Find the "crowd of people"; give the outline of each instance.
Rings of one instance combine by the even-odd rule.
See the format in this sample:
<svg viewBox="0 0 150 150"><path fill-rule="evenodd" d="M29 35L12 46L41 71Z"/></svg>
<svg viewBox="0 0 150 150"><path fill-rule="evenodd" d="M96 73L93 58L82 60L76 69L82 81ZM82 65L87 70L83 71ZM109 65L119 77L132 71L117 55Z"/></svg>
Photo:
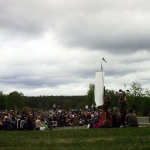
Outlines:
<svg viewBox="0 0 150 150"><path fill-rule="evenodd" d="M134 109L130 109L129 108L128 113L125 108L126 102L126 94L123 90L119 90L120 94L119 93L120 105L120 110L117 106L112 109L108 109L111 103L110 98L106 95L104 98L104 104L101 110L98 106L97 109L93 104L91 108L92 109L88 109L88 105L86 105L84 109L80 110L74 109L66 110L62 110L59 105L57 106L56 106L55 102L52 109L46 110L38 110L34 109L28 110L30 109L18 110L10 110L0 111L0 130L20 130L18 131L27 130L36 130L51 129L59 127L77 126L81 126L86 125L90 128L111 127L121 127L119 126L125 127L129 126L130 127L136 127L138 126L138 122L137 117L133 110Z"/></svg>
<svg viewBox="0 0 150 150"><path fill-rule="evenodd" d="M55 109L45 110L35 110L37 109L29 110L25 109L21 111L17 110L19 111L10 110L0 111L0 129L3 130L38 130L41 128L39 127L44 127L46 126L51 129L51 128L60 127L66 127L75 125L74 123L76 119L76 124L81 125L87 125L90 121L91 117L98 117L99 113L100 113L97 109L96 111L82 110L63 110L59 108L59 109L53 108Z"/></svg>
<svg viewBox="0 0 150 150"><path fill-rule="evenodd" d="M21 111L17 111L11 110L0 111L0 130L20 130L18 131L27 130L32 130L49 129L72 126L81 126L86 125L90 128L111 127L118 127L123 126L121 127L132 126L138 126L138 123L136 115L134 114L132 109L129 109L128 113L122 106L120 110L119 108L115 107L113 109L109 109L107 112L101 109L96 108L79 110L64 110L55 107L49 110L38 110L34 109L30 110L25 109ZM104 114L102 113L107 113L107 117L102 121L100 121L100 117Z"/></svg>
<svg viewBox="0 0 150 150"><path fill-rule="evenodd" d="M114 107L112 111L113 112L109 112L103 111L104 114L104 118L102 119L95 119L93 118L90 124L89 128L104 128L102 127L107 128L111 128L109 127L113 128L126 127L138 127L138 122L136 114L133 111L133 109L129 109L126 113L126 111L123 106L120 111L118 107ZM103 117L101 113L101 116L99 117Z"/></svg>

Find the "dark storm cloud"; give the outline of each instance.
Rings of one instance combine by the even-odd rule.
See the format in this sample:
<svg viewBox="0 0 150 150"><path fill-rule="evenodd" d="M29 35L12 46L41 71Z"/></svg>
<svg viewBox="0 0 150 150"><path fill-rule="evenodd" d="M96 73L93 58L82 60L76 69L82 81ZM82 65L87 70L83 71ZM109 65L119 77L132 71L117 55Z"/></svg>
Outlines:
<svg viewBox="0 0 150 150"><path fill-rule="evenodd" d="M127 1L122 3L122 2L116 0L111 2L109 1L95 1L95 3L90 1L73 1L71 2L66 0L62 3L57 1L56 2L42 1L19 1L17 0L13 2L6 1L2 1L0 8L0 28L7 32L6 34L10 33L14 36L38 36L42 35L50 29L56 33L56 37L59 43L63 44L68 47L76 48L81 47L91 50L102 50L107 51L111 53L128 53L146 49L148 52L150 48L150 41L149 43L150 33L149 29L150 23L149 18L150 14L149 10L145 2L139 2L141 1L133 2ZM69 5L64 5L67 3Z"/></svg>
<svg viewBox="0 0 150 150"><path fill-rule="evenodd" d="M1 78L1 83L3 83L9 85L14 85L12 86L21 85L30 87L29 88L46 86L53 87L57 87L55 86L63 84L66 82L60 82L62 81L58 80L57 81L54 79L50 81L45 80L45 78L41 78L37 79L36 77L34 78L35 77L22 78L10 77L12 78L4 77L6 78Z"/></svg>
<svg viewBox="0 0 150 150"><path fill-rule="evenodd" d="M60 37L64 37L63 38L59 40L63 42L63 43L72 47L83 47L92 50L103 50L108 51L112 53L114 52L123 53L128 53L137 51L145 49L149 51L150 45L149 41L150 35L150 33L148 29L150 27L146 26L140 26L136 29L136 24L132 24L128 27L123 23L122 23L118 25L116 23L116 27L114 28L111 22L111 19L109 24L104 22L97 22L90 18L88 23L81 20L80 19L76 21L76 18L74 24L69 24L69 20L66 24L68 25L63 28L61 28L61 30L58 34ZM128 24L128 23L129 22L125 23ZM144 24L144 23L145 22L141 23Z"/></svg>
<svg viewBox="0 0 150 150"><path fill-rule="evenodd" d="M22 38L27 37L29 38L39 36L45 32L45 31L48 27L48 22L50 14L50 11L48 14L47 10L48 8L42 4L40 4L40 1L27 1L21 0L23 1L14 0L16 1L1 1L0 10L0 28L4 34L5 33L7 37L7 35L12 36L15 38ZM49 24L50 26L50 22L49 20Z"/></svg>
<svg viewBox="0 0 150 150"><path fill-rule="evenodd" d="M2 76L0 77L0 81L2 84L9 85L17 86L18 85L26 87L27 85L29 88L38 87L55 87L60 86L65 84L66 85L72 83L72 80L75 84L76 83L79 81L75 80L74 76L79 76L77 74L73 75L75 74L72 72L71 72L65 75L62 74L60 75L55 76L51 75L47 76L43 76L43 77L38 75L36 76L32 74L28 74L25 76L24 76L21 74L17 73L13 75L8 75Z"/></svg>

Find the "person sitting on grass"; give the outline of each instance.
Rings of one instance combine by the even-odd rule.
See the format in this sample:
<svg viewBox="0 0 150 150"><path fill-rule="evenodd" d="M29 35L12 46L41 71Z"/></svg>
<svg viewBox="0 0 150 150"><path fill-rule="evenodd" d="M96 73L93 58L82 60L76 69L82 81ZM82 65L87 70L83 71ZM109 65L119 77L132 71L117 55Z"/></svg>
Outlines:
<svg viewBox="0 0 150 150"><path fill-rule="evenodd" d="M101 127L106 128L111 128L112 126L110 122L108 121L110 120L105 119L103 123L103 126Z"/></svg>
<svg viewBox="0 0 150 150"><path fill-rule="evenodd" d="M4 126L4 130L11 130L10 120L8 116L5 116L3 119L2 123Z"/></svg>
<svg viewBox="0 0 150 150"><path fill-rule="evenodd" d="M121 115L119 109L116 107L113 108L112 121L112 127L116 127L114 128L119 127L120 127L121 123Z"/></svg>
<svg viewBox="0 0 150 150"><path fill-rule="evenodd" d="M136 114L134 113L132 108L131 107L128 111L128 113L125 117L126 125L129 127L138 127L138 122Z"/></svg>
<svg viewBox="0 0 150 150"><path fill-rule="evenodd" d="M39 116L38 116L35 122L35 128L36 130L40 130L41 125L42 127L41 119L40 121L41 117Z"/></svg>

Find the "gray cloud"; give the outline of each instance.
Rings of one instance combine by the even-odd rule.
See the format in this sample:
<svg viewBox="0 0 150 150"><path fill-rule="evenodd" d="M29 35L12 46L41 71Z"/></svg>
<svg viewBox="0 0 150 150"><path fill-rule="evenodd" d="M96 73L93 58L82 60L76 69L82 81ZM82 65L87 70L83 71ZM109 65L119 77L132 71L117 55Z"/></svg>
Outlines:
<svg viewBox="0 0 150 150"><path fill-rule="evenodd" d="M116 0L112 2L108 1L97 1L94 3L90 1L84 1L80 2L78 1L74 1L70 2L66 0L62 3L57 2L41 1L19 1L17 0L12 3L6 1L2 2L0 9L1 14L0 17L0 28L6 30L7 34L11 33L13 37L13 35L19 36L26 37L30 38L42 35L49 30L49 31L53 30L56 34L56 38L58 39L60 43L70 47L82 47L86 48L90 50L103 50L107 51L111 53L126 53L138 51L144 49L148 51L150 47L149 40L150 36L149 27L150 26L149 17L150 14L149 9L145 3L140 1L131 3L127 1L123 3Z"/></svg>
<svg viewBox="0 0 150 150"><path fill-rule="evenodd" d="M56 92L60 92L64 93L64 89L69 88L68 93L86 93L89 84L94 83L95 73L96 71L100 70L101 66L102 57L105 57L108 62L107 64L103 63L103 67L106 73L106 80L105 82L108 87L113 87L123 85L125 79L131 83L133 79L141 81L145 85L150 82L147 71L149 70L150 44L149 42L150 34L149 28L150 24L149 18L150 14L148 0L144 1L137 0L137 1L128 0L123 2L118 0L111 1L107 0L103 1L95 0L96 1L86 0L79 1L77 0L52 1L32 0L33 1L25 0L14 0L13 2L5 1L1 1L0 10L0 55L2 56L0 60L1 65L0 68L1 71L0 80L3 85L2 87L6 92L16 88L21 89L27 93L29 92L28 88L38 94L37 91L43 93Z"/></svg>
<svg viewBox="0 0 150 150"><path fill-rule="evenodd" d="M99 16L99 19L87 18L89 17L85 15L83 19L81 18L74 18L73 24L71 19L68 19L62 26L59 33L59 37L65 37L60 40L71 47L84 47L91 50L104 50L113 53L113 52L126 53L137 51L144 49L149 50L150 45L149 42L150 33L148 31L149 26L148 17L147 20L142 21L142 25L140 25L139 23L138 28L134 20L134 16L125 22L118 24L118 19L115 15L111 17L116 17L113 24L110 19L111 15L110 17L106 15L104 21L101 21L101 16ZM130 20L132 21L130 25ZM143 25L144 24L146 24L146 26ZM67 26L64 25L67 24ZM137 17L136 15L135 18Z"/></svg>

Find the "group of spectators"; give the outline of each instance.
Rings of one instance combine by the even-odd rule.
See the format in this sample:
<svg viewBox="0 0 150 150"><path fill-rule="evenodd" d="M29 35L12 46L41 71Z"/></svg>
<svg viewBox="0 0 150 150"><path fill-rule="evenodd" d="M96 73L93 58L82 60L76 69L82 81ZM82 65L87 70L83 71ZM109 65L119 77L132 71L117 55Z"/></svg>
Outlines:
<svg viewBox="0 0 150 150"><path fill-rule="evenodd" d="M134 109L129 109L127 112L124 107L121 107L121 109L117 108L119 107L114 107L112 110L108 111L103 111L103 112L100 116L100 117L104 117L103 119L99 118L97 119L93 118L89 126L89 128L99 128L103 127L108 128L112 127L111 128L128 127L138 127L138 122L137 117L133 110Z"/></svg>
<svg viewBox="0 0 150 150"><path fill-rule="evenodd" d="M59 108L52 108L54 109L46 110L38 110L34 109L30 110L25 109L20 111L21 110L16 111L12 110L9 111L9 110L0 111L0 130L39 130L41 126L42 127L46 127L45 126L51 129L51 128L60 127L66 127L76 125L87 125L90 121L92 116L93 117L98 117L100 113L100 111L96 110L97 111L91 110L93 111L85 110L63 110ZM74 124L75 122L76 120L76 124Z"/></svg>
<svg viewBox="0 0 150 150"><path fill-rule="evenodd" d="M138 126L137 116L133 113L132 109L129 109L129 113L127 113L124 108L120 110L116 107L113 108L108 111L109 117L111 119L110 123L107 118L102 122L99 121L99 119L103 113L104 111L101 109L94 109L88 110L90 109L76 110L64 110L55 107L49 110L38 110L34 109L30 110L25 109L21 111L17 111L11 110L0 111L0 130L40 130L41 127L48 128L46 129L51 129L57 127L80 126L87 125L91 125L88 127L92 128L96 127L117 127L124 126L122 127L131 126ZM102 124L99 126L97 126L97 124Z"/></svg>

